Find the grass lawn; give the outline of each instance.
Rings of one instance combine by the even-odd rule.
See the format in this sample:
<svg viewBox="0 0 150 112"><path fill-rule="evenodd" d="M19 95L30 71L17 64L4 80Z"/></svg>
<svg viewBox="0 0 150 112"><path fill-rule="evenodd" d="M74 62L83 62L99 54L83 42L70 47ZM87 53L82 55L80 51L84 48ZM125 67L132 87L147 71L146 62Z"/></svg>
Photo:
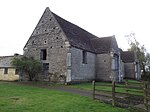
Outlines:
<svg viewBox="0 0 150 112"><path fill-rule="evenodd" d="M38 88L27 86L17 85L9 82L0 82L0 112L129 112L129 110L120 108L113 107L110 105L105 104L97 101L93 101L93 100L89 98L60 91L49 90L47 89L42 88Z"/></svg>

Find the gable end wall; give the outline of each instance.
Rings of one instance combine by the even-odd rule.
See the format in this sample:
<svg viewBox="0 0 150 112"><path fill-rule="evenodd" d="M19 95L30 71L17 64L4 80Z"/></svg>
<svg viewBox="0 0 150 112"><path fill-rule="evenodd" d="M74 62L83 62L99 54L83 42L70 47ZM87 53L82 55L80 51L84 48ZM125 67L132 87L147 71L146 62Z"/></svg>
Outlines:
<svg viewBox="0 0 150 112"><path fill-rule="evenodd" d="M67 68L66 65L67 49L68 51L66 43L68 43L67 39L56 20L50 11L45 11L43 15L37 25L31 36L26 45L24 49L24 55L28 57L34 57L34 58L39 60L43 63L47 63L49 64L49 68L48 72L40 74L38 78L40 80L50 81L54 81L59 82L60 80L64 82L65 82L66 72ZM47 58L46 60L41 60L41 56L41 51L42 49L46 49L47 53Z"/></svg>

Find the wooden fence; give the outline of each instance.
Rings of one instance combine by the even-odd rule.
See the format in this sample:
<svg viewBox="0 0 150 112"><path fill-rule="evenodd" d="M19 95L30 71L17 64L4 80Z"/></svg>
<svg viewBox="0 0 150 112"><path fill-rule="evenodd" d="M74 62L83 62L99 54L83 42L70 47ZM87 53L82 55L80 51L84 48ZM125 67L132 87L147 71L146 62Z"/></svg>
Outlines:
<svg viewBox="0 0 150 112"><path fill-rule="evenodd" d="M95 83L97 82L93 81L93 99L97 99L100 100L100 98L105 97L107 97L111 99L110 101L113 107L114 106L118 106L118 104L122 103L122 105L130 106L134 105L134 102L136 105L141 104L143 105L145 110L149 110L148 109L149 106L148 101L150 97L150 84L147 82L137 82L125 80L125 83L123 84L116 84L115 81L111 81L113 82L109 84L107 83ZM110 88L109 89L105 89L106 88ZM104 89L100 89L103 88L104 88Z"/></svg>

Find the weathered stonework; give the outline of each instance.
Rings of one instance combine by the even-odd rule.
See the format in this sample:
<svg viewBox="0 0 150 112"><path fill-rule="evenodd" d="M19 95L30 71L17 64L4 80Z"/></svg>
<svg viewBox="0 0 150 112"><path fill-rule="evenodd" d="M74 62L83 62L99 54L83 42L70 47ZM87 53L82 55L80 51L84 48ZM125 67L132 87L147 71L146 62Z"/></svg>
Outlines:
<svg viewBox="0 0 150 112"><path fill-rule="evenodd" d="M110 54L97 54L96 59L96 80L109 81L111 81L111 76L110 78L111 74L111 69L112 71L111 66L111 58Z"/></svg>
<svg viewBox="0 0 150 112"><path fill-rule="evenodd" d="M73 24L51 12L49 8L47 8L38 23L32 34L24 48L24 55L29 57L33 57L40 60L43 64L43 73L38 76L38 79L48 81L60 82L62 83L66 82L83 81L87 81L95 79L98 80L109 81L114 80L120 83L123 79L124 73L124 66L120 56L120 51L116 41L115 36L104 37L100 38Z"/></svg>
<svg viewBox="0 0 150 112"><path fill-rule="evenodd" d="M42 73L39 77L43 80L58 81L59 79L65 81L66 73L67 68L66 67L67 47L65 43L67 40L64 34L59 25L51 13L47 12L47 10L46 10L43 15L36 27L31 36L24 49L24 55L29 57L33 57L42 61L42 63L46 63L49 64L49 69L47 74ZM46 50L46 60L41 60L41 50L44 49Z"/></svg>
<svg viewBox="0 0 150 112"><path fill-rule="evenodd" d="M88 52L87 53L87 63L85 64L82 62L83 58L83 53L82 55L83 50L76 48L72 47L71 50L71 64L72 62L71 71L71 75L72 81L88 81L94 79L95 79L95 60L96 54Z"/></svg>
<svg viewBox="0 0 150 112"><path fill-rule="evenodd" d="M135 73L134 68L134 66L135 68L134 63L125 63L125 71L126 77L130 78L128 77L133 78L135 78L135 74L133 73Z"/></svg>

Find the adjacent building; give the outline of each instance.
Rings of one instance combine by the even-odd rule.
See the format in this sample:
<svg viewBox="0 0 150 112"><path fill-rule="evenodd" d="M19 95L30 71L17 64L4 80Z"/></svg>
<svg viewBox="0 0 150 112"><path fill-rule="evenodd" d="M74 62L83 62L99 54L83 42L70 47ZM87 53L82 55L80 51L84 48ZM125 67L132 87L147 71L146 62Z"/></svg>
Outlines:
<svg viewBox="0 0 150 112"><path fill-rule="evenodd" d="M137 58L136 52L130 51L121 51L121 58L124 63L124 73L125 77L124 75L125 78L134 79L140 79L141 78L140 67L139 62Z"/></svg>
<svg viewBox="0 0 150 112"><path fill-rule="evenodd" d="M16 68L11 65L11 62L14 57L15 56L3 56L1 57L0 58L0 80L10 81L14 81L19 80L19 76L18 71Z"/></svg>

